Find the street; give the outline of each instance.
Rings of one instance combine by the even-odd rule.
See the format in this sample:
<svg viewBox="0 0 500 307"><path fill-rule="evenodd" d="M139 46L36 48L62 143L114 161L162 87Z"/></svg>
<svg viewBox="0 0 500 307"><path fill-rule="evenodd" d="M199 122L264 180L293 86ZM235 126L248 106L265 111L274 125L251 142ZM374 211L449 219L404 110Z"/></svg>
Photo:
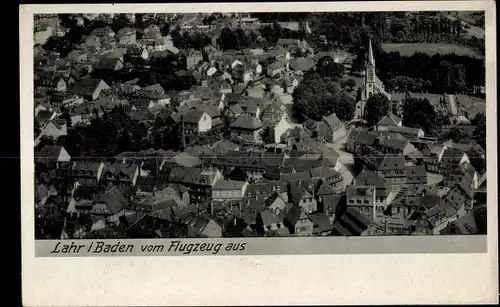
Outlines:
<svg viewBox="0 0 500 307"><path fill-rule="evenodd" d="M344 179L344 185L348 185L351 184L354 177L351 169L354 163L354 159L352 154L345 151L343 147L347 139L347 134L346 136L338 140L334 143L326 143L327 147L334 149L340 156L340 162L342 165L342 169L341 167L340 172Z"/></svg>

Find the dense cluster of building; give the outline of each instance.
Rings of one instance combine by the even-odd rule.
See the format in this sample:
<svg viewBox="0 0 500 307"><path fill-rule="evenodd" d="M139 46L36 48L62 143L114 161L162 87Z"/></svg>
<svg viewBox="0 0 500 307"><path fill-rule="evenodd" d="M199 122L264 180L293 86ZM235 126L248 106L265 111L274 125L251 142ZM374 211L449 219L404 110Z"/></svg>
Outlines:
<svg viewBox="0 0 500 307"><path fill-rule="evenodd" d="M35 28L35 120L41 131L35 137L35 148L43 137L57 138L73 133L61 113L62 108L68 109L73 127L88 125L92 119L121 106L132 119L151 123L158 117L164 117L173 123L181 123L183 134L200 135L230 127L231 137L205 146L191 146L180 151L153 149L137 152L123 152L112 159L85 159L71 156L62 145L47 145L35 151L36 170L45 174L35 184L36 224L37 238L158 238L244 236L339 236L423 234L475 234L481 232L475 218L478 210L485 209L486 197L485 151L481 146L437 141L424 135L422 129L403 127L401 118L390 112L373 128L355 128L352 123L340 121L333 111L317 123L315 131L293 122L288 111L293 101L291 95L307 71L314 70L318 59L326 55L349 68L353 57L346 52L315 52L305 40L280 39L274 48L255 48L238 51L220 51L215 40L202 51L177 49L169 36L162 36L158 26L150 25L139 40L133 28L124 28L116 33L109 27L95 29L76 50L72 50L65 59L38 46L53 35L64 35L64 28L46 25ZM186 60L186 69L177 73L195 77L199 84L186 91L174 92L165 90L159 83L140 88L136 80L115 84L85 76L81 72L127 70L133 58L151 59L168 55L183 56ZM375 74L375 63L370 43L360 98L356 103L355 118L362 118L366 101L373 94L382 93L392 100L399 98L385 92L383 85ZM459 109L485 103L446 94L450 112L457 114ZM217 32L221 27L187 22L180 27L184 31ZM251 27L259 22L255 18L238 17L239 27ZM307 56L295 57L296 50L303 50ZM287 27L299 29L299 23L288 23ZM264 144L265 136L273 141Z"/></svg>

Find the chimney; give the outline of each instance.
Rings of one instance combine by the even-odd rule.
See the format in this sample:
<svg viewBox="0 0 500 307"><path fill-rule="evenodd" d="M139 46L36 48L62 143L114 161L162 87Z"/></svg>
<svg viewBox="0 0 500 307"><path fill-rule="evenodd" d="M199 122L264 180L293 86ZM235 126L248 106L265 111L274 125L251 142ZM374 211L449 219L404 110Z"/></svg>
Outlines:
<svg viewBox="0 0 500 307"><path fill-rule="evenodd" d="M182 144L182 148L185 149L186 147L185 139L185 135L184 118L184 114L182 114L181 117L181 132Z"/></svg>

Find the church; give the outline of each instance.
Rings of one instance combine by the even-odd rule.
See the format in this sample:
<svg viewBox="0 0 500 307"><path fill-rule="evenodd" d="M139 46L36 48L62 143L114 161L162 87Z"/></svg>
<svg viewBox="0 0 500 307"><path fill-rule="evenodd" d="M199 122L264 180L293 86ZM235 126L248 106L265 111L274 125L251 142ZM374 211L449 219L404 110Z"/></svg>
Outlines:
<svg viewBox="0 0 500 307"><path fill-rule="evenodd" d="M380 79L376 76L376 69L371 40L370 38L369 42L367 59L365 64L365 68L363 72L363 84L361 88L361 95L359 99L356 103L356 108L355 112L354 119L363 119L365 115L365 109L366 101L372 96L379 93L385 95L391 102L391 95L385 91L384 86Z"/></svg>

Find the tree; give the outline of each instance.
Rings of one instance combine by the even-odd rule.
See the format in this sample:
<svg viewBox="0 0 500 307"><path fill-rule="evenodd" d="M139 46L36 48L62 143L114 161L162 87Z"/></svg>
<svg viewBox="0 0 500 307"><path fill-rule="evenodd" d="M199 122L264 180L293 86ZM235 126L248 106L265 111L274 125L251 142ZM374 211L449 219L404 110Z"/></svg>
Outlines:
<svg viewBox="0 0 500 307"><path fill-rule="evenodd" d="M239 48L237 35L229 28L228 29L227 27L222 29L218 42L221 49L224 50L236 50Z"/></svg>
<svg viewBox="0 0 500 307"><path fill-rule="evenodd" d="M437 115L433 107L427 99L406 98L403 104L403 122L404 126L423 129L426 133L430 133L436 130L437 122Z"/></svg>
<svg viewBox="0 0 500 307"><path fill-rule="evenodd" d="M334 110L338 118L343 121L350 121L354 117L355 109L355 103L353 99L348 96L344 94L342 94L337 100L334 105Z"/></svg>
<svg viewBox="0 0 500 307"><path fill-rule="evenodd" d="M368 125L372 126L376 124L380 121L383 116L387 115L390 109L390 102L386 96L382 94L376 94L367 99L364 116L366 121Z"/></svg>
<svg viewBox="0 0 500 307"><path fill-rule="evenodd" d="M476 117L472 119L471 123L474 127L474 139L478 144L482 146L483 149L486 149L486 117L484 114L480 113L476 115Z"/></svg>
<svg viewBox="0 0 500 307"><path fill-rule="evenodd" d="M273 138L271 127L267 126L269 127L264 128L261 132L261 137L265 145L266 144L273 144L275 140Z"/></svg>
<svg viewBox="0 0 500 307"><path fill-rule="evenodd" d="M473 139L472 130L462 126L453 126L450 130L446 132L446 138L451 140L456 143L469 144L473 143Z"/></svg>
<svg viewBox="0 0 500 307"><path fill-rule="evenodd" d="M346 81L345 85L346 83L346 86L352 90L353 89L356 87L356 81L354 79L350 78Z"/></svg>

